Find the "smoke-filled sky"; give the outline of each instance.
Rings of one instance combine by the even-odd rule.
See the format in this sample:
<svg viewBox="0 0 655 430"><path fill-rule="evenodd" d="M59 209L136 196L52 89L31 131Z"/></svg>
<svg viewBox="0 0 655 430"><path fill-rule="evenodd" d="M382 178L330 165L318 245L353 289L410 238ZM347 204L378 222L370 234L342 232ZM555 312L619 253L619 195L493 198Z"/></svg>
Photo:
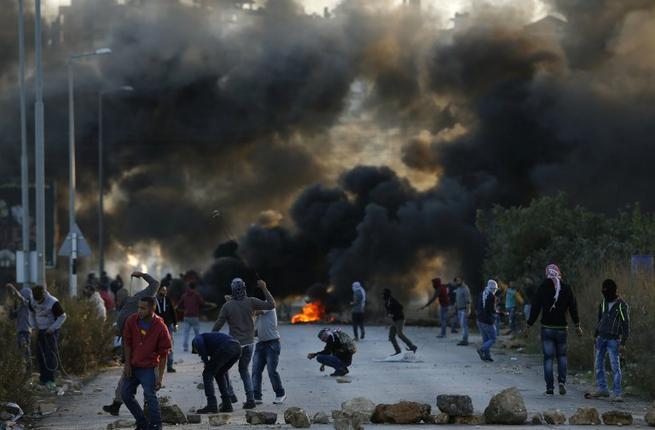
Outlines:
<svg viewBox="0 0 655 430"><path fill-rule="evenodd" d="M316 282L332 284L345 296L352 280L411 291L435 274L448 278L463 272L472 283L479 281L483 242L474 225L476 211L496 205L521 205L540 195L566 191L573 202L607 212L638 200L650 211L655 202L646 185L654 179L655 87L655 7L652 0L463 1L456 4L466 14L452 21L456 8L410 7L384 1L348 0L332 6L330 19L307 15L318 3L271 0L259 11L234 18L219 8L204 10L179 1L126 1L121 7L99 0L104 14L92 27L53 20L48 26L45 62L47 173L65 190L67 124L65 62L66 54L109 45L115 54L75 65L79 184L79 224L93 243L95 239L97 89L132 84L135 93L110 95L106 101L107 221L113 265L158 260L164 268L208 270L216 245L233 237L239 240L238 254L280 291L299 295ZM0 40L1 176L15 175L18 125L15 79L15 1L0 0L3 10ZM556 17L533 24L547 12ZM77 2L81 11L92 3Z"/></svg>

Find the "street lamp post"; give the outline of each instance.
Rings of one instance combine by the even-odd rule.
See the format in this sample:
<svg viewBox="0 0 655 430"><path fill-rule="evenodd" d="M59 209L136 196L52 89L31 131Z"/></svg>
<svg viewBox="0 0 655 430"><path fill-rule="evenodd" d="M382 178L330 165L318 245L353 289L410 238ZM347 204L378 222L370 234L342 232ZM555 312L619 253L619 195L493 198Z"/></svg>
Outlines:
<svg viewBox="0 0 655 430"><path fill-rule="evenodd" d="M69 103L69 231L71 243L71 251L69 259L69 294L72 298L77 295L77 276L76 263L78 247L78 241L75 217L75 193L76 183L75 160L75 136L74 132L75 128L74 115L74 88L73 65L76 60L88 57L100 55L107 55L112 53L111 49L107 48L103 48L90 52L70 55L68 62L68 81Z"/></svg>
<svg viewBox="0 0 655 430"><path fill-rule="evenodd" d="M104 153L103 140L103 105L104 95L115 92L123 91L130 92L134 90L132 86L123 86L118 88L108 90L100 91L98 98L98 186L99 190L98 213L98 248L99 259L98 276L101 277L104 271L104 164L103 157Z"/></svg>
<svg viewBox="0 0 655 430"><path fill-rule="evenodd" d="M34 106L35 126L35 166L36 202L35 206L36 224L37 278L36 280L37 284L45 285L45 181L44 142L44 119L43 86L42 51L41 18L41 0L35 0L34 6L35 8L35 102Z"/></svg>
<svg viewBox="0 0 655 430"><path fill-rule="evenodd" d="M30 220L29 215L30 211L29 196L29 172L27 146L26 111L25 78L25 59L24 36L24 0L18 0L18 20L19 42L19 78L20 122L21 154L20 158L21 168L22 221L22 240L24 285L29 286L30 282Z"/></svg>

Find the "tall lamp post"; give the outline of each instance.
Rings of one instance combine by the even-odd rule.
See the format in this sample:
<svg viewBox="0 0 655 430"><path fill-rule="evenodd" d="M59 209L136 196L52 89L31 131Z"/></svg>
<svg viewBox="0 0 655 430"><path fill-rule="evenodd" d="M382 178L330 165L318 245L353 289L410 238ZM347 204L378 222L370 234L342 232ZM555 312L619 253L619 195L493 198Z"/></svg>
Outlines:
<svg viewBox="0 0 655 430"><path fill-rule="evenodd" d="M98 213L98 250L99 258L98 275L100 279L104 271L104 164L103 157L104 153L103 134L103 104L104 96L111 93L120 92L131 92L135 89L130 86L124 86L116 88L100 91L98 98L98 185L99 190Z"/></svg>
<svg viewBox="0 0 655 430"><path fill-rule="evenodd" d="M36 222L36 247L37 257L36 280L37 284L45 285L46 278L45 273L45 197L44 124L43 83L41 19L41 0L35 0L34 6L35 10L35 94L34 114L35 134L35 166L36 202L35 206Z"/></svg>
<svg viewBox="0 0 655 430"><path fill-rule="evenodd" d="M29 196L29 172L27 146L26 109L25 80L25 60L24 37L24 0L18 0L18 21L19 43L19 81L20 115L21 155L20 157L21 171L22 216L22 241L23 263L22 271L24 276L23 280L23 284L29 286L30 282L30 219L29 215L30 211Z"/></svg>
<svg viewBox="0 0 655 430"><path fill-rule="evenodd" d="M74 101L74 89L73 66L75 61L84 58L102 55L107 55L112 53L111 49L107 48L102 48L94 51L70 55L68 61L68 79L69 101L69 238L71 241L71 250L69 258L69 294L72 298L77 295L77 276L76 263L78 248L78 230L76 226L75 215L75 199L76 179L75 166Z"/></svg>

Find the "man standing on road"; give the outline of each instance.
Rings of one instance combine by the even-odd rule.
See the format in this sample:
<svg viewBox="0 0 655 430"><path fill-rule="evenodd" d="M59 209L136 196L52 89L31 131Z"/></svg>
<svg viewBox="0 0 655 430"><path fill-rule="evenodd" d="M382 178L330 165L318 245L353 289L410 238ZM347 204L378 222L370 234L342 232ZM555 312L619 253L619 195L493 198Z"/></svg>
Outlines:
<svg viewBox="0 0 655 430"><path fill-rule="evenodd" d="M352 319L354 338L355 341L359 340L358 331L358 327L361 332L361 339L364 339L365 335L364 322L364 312L366 301L366 293L360 282L354 282L352 285L353 297L353 301L350 303L352 307Z"/></svg>
<svg viewBox="0 0 655 430"><path fill-rule="evenodd" d="M459 323L462 330L462 340L456 345L463 346L468 345L469 327L469 317L471 313L471 299L470 290L466 283L464 283L462 277L458 276L454 281L456 286L455 293L455 306Z"/></svg>
<svg viewBox="0 0 655 430"><path fill-rule="evenodd" d="M159 282L147 273L137 272L136 271L131 274L131 278L139 278L143 279L148 283L147 287L132 296L126 295L122 298L121 305L116 321L116 326L117 334L121 339L121 346L124 340L122 336L124 331L125 323L129 317L138 311L138 304L141 299L155 296L159 287ZM125 378L124 373L120 378L116 387L114 399L112 404L103 406L104 411L118 417L120 408L122 404L122 391ZM117 291L127 291L123 286ZM124 350L122 360L125 361Z"/></svg>
<svg viewBox="0 0 655 430"><path fill-rule="evenodd" d="M507 289L505 293L505 309L508 317L509 331L507 334L516 334L516 325L517 305L518 307L517 298L518 292L516 286L514 282L510 282Z"/></svg>
<svg viewBox="0 0 655 430"><path fill-rule="evenodd" d="M10 311L10 318L16 320L17 343L20 351L22 351L25 360L27 373L31 375L32 362L31 351L31 333L33 325L34 316L30 309L33 301L32 290L28 287L24 285L19 292L13 284L8 283L6 286L8 293L13 299L13 305Z"/></svg>
<svg viewBox="0 0 655 430"><path fill-rule="evenodd" d="M224 413L233 411L230 392L229 394L227 371L239 360L241 353L241 347L238 341L230 335L218 332L211 332L209 333L204 333L195 337L192 342L192 353L199 355L204 363L204 369L202 374L204 389L207 400L207 406L197 410L197 413L202 414L221 412ZM218 386L221 399L220 409L218 405L214 388L214 379Z"/></svg>
<svg viewBox="0 0 655 430"><path fill-rule="evenodd" d="M458 332L457 328L458 324L458 317L456 305L456 289L458 288L457 279L459 278L455 277L451 283L447 284L448 295L449 301L449 307L448 316L452 334L457 334Z"/></svg>
<svg viewBox="0 0 655 430"><path fill-rule="evenodd" d="M476 310L477 316L477 323L482 339L482 346L477 351L482 361L492 362L493 360L490 355L490 349L496 341L497 333L495 324L497 308L496 305L496 293L498 289L498 283L494 280L489 280L485 288L478 298Z"/></svg>
<svg viewBox="0 0 655 430"><path fill-rule="evenodd" d="M598 388L596 392L589 394L593 398L605 398L610 396L605 370L606 355L609 355L610 363L613 374L613 401L620 402L624 401L621 393L622 375L620 365L620 355L624 353L625 345L630 333L629 306L617 293L617 284L611 279L606 279L602 285L602 292L603 298L599 306L597 327L595 333L595 365L596 381Z"/></svg>
<svg viewBox="0 0 655 430"><path fill-rule="evenodd" d="M201 307L205 305L205 301L196 289L196 285L195 281L191 281L179 301L178 308L184 311L184 331L183 350L188 353L188 347L191 328L194 332L194 336L198 336L200 332L199 319Z"/></svg>
<svg viewBox="0 0 655 430"><path fill-rule="evenodd" d="M162 386L166 365L166 358L172 346L168 330L162 318L155 314L156 300L152 297L142 297L138 303L138 312L127 319L123 334L125 358L124 372L125 378L122 393L123 402L135 418L138 430L161 430L161 419L159 402L156 393ZM136 391L140 384L143 388L144 400L148 406L148 418L145 417L143 410L135 398Z"/></svg>
<svg viewBox="0 0 655 430"><path fill-rule="evenodd" d="M256 319L256 332L258 340L255 346L252 375L255 403L262 404L262 375L265 367L266 367L272 387L275 393L274 404L280 404L284 403L286 396L285 390L282 384L281 378L277 370L281 348L277 317L275 309L266 311L255 311Z"/></svg>
<svg viewBox="0 0 655 430"><path fill-rule="evenodd" d="M156 299L156 314L162 318L169 331L170 338L173 344L173 332L177 331L177 318L175 309L171 301L167 296L168 289L166 285L160 285ZM167 360L167 372L172 373L177 372L173 366L174 362L174 357L173 348L168 355Z"/></svg>
<svg viewBox="0 0 655 430"><path fill-rule="evenodd" d="M580 324L576 299L572 289L569 285L561 281L561 272L557 265L551 263L545 269L546 278L538 288L532 302L531 311L526 331L534 324L541 313L541 335L544 360L544 375L546 383L546 395L554 395L553 361L557 358L558 371L559 395L565 395L567 391L566 387L567 367L567 332L568 328L566 314L568 312L576 326L576 333L580 337L584 334Z"/></svg>
<svg viewBox="0 0 655 430"><path fill-rule="evenodd" d="M439 338L445 338L447 333L448 323L448 315L449 305L448 288L442 284L440 277L432 279L432 284L434 291L433 295L426 304L421 309L425 309L438 299L440 306L440 324L441 328Z"/></svg>
<svg viewBox="0 0 655 430"><path fill-rule="evenodd" d="M221 308L218 318L212 331L220 331L227 321L229 328L229 333L241 343L241 355L238 366L247 400L243 405L243 409L252 409L256 407L253 386L249 366L253 355L255 330L253 319L254 312L258 310L270 310L275 309L276 303L263 280L258 280L257 285L264 294L265 301L252 297L248 297L245 282L240 278L236 278L231 281L232 300L227 301Z"/></svg>
<svg viewBox="0 0 655 430"><path fill-rule="evenodd" d="M417 348L407 336L403 332L405 322L405 318L402 305L391 295L391 291L388 289L384 289L383 294L383 298L386 312L392 321L389 331L389 340L394 348L396 354L401 353L401 350L396 339L396 335L407 345L407 349L413 352L416 352Z"/></svg>
<svg viewBox="0 0 655 430"><path fill-rule="evenodd" d="M36 325L38 330L37 347L37 357L40 373L40 383L53 390L56 387L55 382L56 372L59 363L57 342L58 344L59 331L66 319L66 315L60 303L57 298L51 295L43 285L35 285L32 291L34 300L32 303L32 309L35 315Z"/></svg>
<svg viewBox="0 0 655 430"><path fill-rule="evenodd" d="M319 339L325 343L324 350L314 353L309 353L306 357L310 359L316 358L321 365L320 371L323 371L325 366L334 368L336 370L330 375L335 377L344 376L349 373L348 367L352 364L352 357L354 353L354 343L344 332L323 328L318 335ZM346 343L350 342L350 346Z"/></svg>

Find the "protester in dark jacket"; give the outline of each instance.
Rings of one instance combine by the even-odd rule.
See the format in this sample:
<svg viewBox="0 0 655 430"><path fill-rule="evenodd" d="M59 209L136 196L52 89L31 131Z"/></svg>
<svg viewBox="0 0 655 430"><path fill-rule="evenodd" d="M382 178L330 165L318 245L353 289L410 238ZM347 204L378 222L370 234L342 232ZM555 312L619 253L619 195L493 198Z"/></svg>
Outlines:
<svg viewBox="0 0 655 430"><path fill-rule="evenodd" d="M387 315L391 318L392 322L389 331L389 340L394 348L395 354L399 354L401 350L396 339L396 335L407 345L407 349L413 352L416 352L417 348L409 338L403 332L405 321L405 317L403 311L403 306L391 295L391 291L388 289L384 289L383 294L383 298Z"/></svg>
<svg viewBox="0 0 655 430"><path fill-rule="evenodd" d="M546 383L546 395L554 395L554 384L553 367L554 359L557 358L559 391L560 395L566 395L567 357L566 353L567 347L567 332L568 326L566 316L568 312L576 326L576 331L579 337L583 335L579 319L576 299L572 289L569 285L561 281L561 271L554 263L546 267L546 277L534 295L531 306L531 311L527 325L528 329L535 323L540 313L542 314L541 323L542 327L541 331L542 345L544 357L544 375Z"/></svg>
<svg viewBox="0 0 655 430"><path fill-rule="evenodd" d="M207 400L207 406L198 410L199 414L222 412L233 412L233 408L228 386L228 379L227 372L239 359L241 355L241 346L238 340L228 334L217 332L210 332L201 334L195 337L192 342L192 352L200 356L204 364L204 369L202 374L204 389ZM218 406L213 384L214 379L218 386L221 399L220 410Z"/></svg>
<svg viewBox="0 0 655 430"><path fill-rule="evenodd" d="M490 349L496 341L497 333L495 324L496 318L496 293L498 289L498 283L494 280L489 280L485 288L478 298L476 309L477 317L477 323L483 342L481 348L477 350L481 360L489 362L493 361L490 355Z"/></svg>
<svg viewBox="0 0 655 430"><path fill-rule="evenodd" d="M348 366L352 365L352 353L347 350L342 343L338 335L331 329L324 328L319 332L318 336L321 341L325 342L325 346L323 350L315 353L309 353L307 357L309 360L316 358L321 365L321 372L327 366L336 369L330 376L343 376L349 373Z"/></svg>
<svg viewBox="0 0 655 430"><path fill-rule="evenodd" d="M156 314L162 318L169 331L172 343L173 341L173 332L177 331L177 317L175 308L167 295L168 289L166 285L160 285L156 299ZM174 362L173 351L172 349L167 358L167 370L170 374L176 372L173 366Z"/></svg>
<svg viewBox="0 0 655 430"><path fill-rule="evenodd" d="M626 302L618 295L616 283L611 279L606 279L602 285L602 293L603 297L598 309L598 321L595 333L595 366L597 391L591 394L592 398L609 397L609 390L605 370L605 364L606 356L609 355L611 368L613 373L613 401L623 402L621 394L622 376L620 365L620 356L624 350L626 342L630 334L630 327L629 308Z"/></svg>
<svg viewBox="0 0 655 430"><path fill-rule="evenodd" d="M448 324L448 315L450 302L449 297L449 291L447 286L442 283L440 278L432 278L432 284L434 291L433 295L426 304L421 309L427 308L429 306L438 299L440 307L440 322L441 332L438 338L445 338L446 336Z"/></svg>

